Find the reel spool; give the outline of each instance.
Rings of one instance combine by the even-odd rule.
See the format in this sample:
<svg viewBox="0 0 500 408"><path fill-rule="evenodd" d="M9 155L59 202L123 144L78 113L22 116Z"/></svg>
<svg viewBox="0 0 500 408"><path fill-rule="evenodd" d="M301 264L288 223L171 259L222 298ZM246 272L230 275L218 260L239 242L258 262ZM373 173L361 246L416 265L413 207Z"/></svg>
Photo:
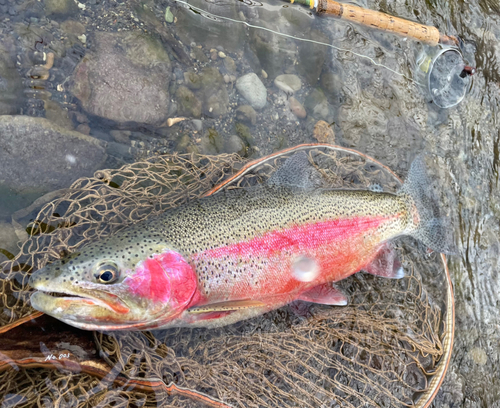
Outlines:
<svg viewBox="0 0 500 408"><path fill-rule="evenodd" d="M456 105L462 101L470 85L470 76L475 73L475 69L465 64L462 54L457 48L439 46L426 49L417 60L417 71L416 75L420 83L425 86L433 102L440 108L450 108Z"/></svg>

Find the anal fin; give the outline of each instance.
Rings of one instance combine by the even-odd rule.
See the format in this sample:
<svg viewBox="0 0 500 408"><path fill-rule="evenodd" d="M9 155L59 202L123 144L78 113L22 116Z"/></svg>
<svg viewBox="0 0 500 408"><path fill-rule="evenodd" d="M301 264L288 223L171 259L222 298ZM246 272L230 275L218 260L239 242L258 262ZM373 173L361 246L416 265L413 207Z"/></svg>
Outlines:
<svg viewBox="0 0 500 408"><path fill-rule="evenodd" d="M301 300L320 304L331 305L345 306L347 303L347 297L330 283L325 283L314 287L305 292L301 293L297 300Z"/></svg>
<svg viewBox="0 0 500 408"><path fill-rule="evenodd" d="M233 311L245 309L261 307L266 306L266 304L260 301L254 300L239 300L222 302L209 304L201 306L196 306L188 309L187 312L194 314L204 313Z"/></svg>
<svg viewBox="0 0 500 408"><path fill-rule="evenodd" d="M362 269L369 273L377 276L394 279L399 279L405 276L404 270L401 265L394 250L390 244L384 244L381 248L372 262Z"/></svg>

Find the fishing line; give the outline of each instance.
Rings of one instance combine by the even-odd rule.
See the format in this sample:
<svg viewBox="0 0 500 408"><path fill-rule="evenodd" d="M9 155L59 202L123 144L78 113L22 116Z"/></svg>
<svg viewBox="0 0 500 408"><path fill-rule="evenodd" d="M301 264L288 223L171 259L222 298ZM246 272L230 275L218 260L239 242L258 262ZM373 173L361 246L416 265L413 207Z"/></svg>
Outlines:
<svg viewBox="0 0 500 408"><path fill-rule="evenodd" d="M342 52L348 52L360 58L363 58L371 62L372 64L386 69L390 72L406 79L420 86L424 85L409 77L405 74L392 69L385 65L377 62L372 58L366 55L361 54L354 51L331 44L310 39L301 38L288 34L278 32L268 28L252 24L245 21L233 19L228 17L218 16L190 4L183 0L174 0L185 5L192 10L197 12L204 17L209 19L211 18L215 20L219 19L241 24L251 28L267 31L280 36L300 41L317 44L329 47Z"/></svg>

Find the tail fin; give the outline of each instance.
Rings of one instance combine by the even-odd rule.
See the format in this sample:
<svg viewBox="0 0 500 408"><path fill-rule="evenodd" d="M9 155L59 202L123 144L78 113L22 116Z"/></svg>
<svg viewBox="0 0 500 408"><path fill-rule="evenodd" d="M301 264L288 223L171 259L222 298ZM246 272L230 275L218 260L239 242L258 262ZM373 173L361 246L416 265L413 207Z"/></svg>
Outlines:
<svg viewBox="0 0 500 408"><path fill-rule="evenodd" d="M440 214L438 202L438 194L434 191L426 173L425 164L422 156L418 156L412 163L408 176L398 194L407 199L410 217L409 222L409 234L422 242L434 251L449 254L455 253L456 251L451 232L449 229L450 220Z"/></svg>

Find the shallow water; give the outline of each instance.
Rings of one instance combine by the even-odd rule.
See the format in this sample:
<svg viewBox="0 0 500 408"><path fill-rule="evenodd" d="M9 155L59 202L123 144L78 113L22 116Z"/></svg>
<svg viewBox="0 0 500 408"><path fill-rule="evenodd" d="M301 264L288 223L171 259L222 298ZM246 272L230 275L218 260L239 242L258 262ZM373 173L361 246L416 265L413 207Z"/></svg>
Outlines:
<svg viewBox="0 0 500 408"><path fill-rule="evenodd" d="M434 402L435 407L500 407L500 392L499 243L500 202L499 179L500 134L497 129L499 98L498 48L500 7L492 1L475 2L359 2L363 6L438 27L444 33L462 38L464 59L478 70L464 99L458 106L443 110L434 105L425 88L415 83L418 57L427 49L417 42L337 20L315 17L302 7L279 2L193 2L189 3L223 19L206 16L175 1L124 2L87 0L82 6L49 15L49 0L44 4L34 1L0 2L1 78L0 114L20 114L46 118L64 129L75 129L97 140L96 154L104 154L89 167L72 167L68 154L75 156L78 164L85 161L80 149L55 157L43 149L44 143L54 150L70 150L76 139L57 136L36 140L18 137L39 155L19 153L25 162L12 163L9 169L1 167L0 188L0 247L14 254L15 242L10 216L43 194L69 185L72 180L101 168L113 168L156 152L195 151L208 154L239 151L250 157L258 157L286 147L315 141L312 130L319 119L333 125L335 143L371 155L404 177L413 158L422 151L435 156L434 172L447 182L443 194L454 220L459 254L448 259L456 297L456 342L448 375ZM96 60L95 50L106 41L105 52L123 48L129 60L117 59L110 86L116 90L105 103L85 96L83 81L76 73L83 59ZM236 108L247 103L235 87L234 79L254 71L267 89L267 105L255 113L255 125L247 115L242 119ZM303 83L294 96L304 107L308 117L300 118L290 110L290 97L272 83L277 74L294 73ZM143 29L161 40L166 51L157 50L157 43L142 43L136 38L120 44L96 37L95 32L124 32ZM170 84L158 91L139 80L124 91L123 100L117 100L122 84L142 75L166 75ZM162 116L152 104L132 122L125 120L129 102L138 98L164 103ZM56 54L48 78L34 84L33 67L46 64L34 51ZM75 176L58 180L49 167L53 160L67 160L69 171L59 167L54 173ZM189 92L181 88L189 83L184 72L201 73L200 86L191 84ZM167 32L173 32L179 38L186 55L180 54ZM171 127L163 123L167 117L189 117ZM173 23L164 23L167 6L172 13ZM22 173L33 172L34 184L24 179ZM278 33L316 41L307 43ZM269 29L254 28L226 18ZM221 75L203 68L216 67ZM163 73L163 64L169 65L167 74ZM166 91L169 101L161 102ZM181 99L191 103L182 107Z"/></svg>

